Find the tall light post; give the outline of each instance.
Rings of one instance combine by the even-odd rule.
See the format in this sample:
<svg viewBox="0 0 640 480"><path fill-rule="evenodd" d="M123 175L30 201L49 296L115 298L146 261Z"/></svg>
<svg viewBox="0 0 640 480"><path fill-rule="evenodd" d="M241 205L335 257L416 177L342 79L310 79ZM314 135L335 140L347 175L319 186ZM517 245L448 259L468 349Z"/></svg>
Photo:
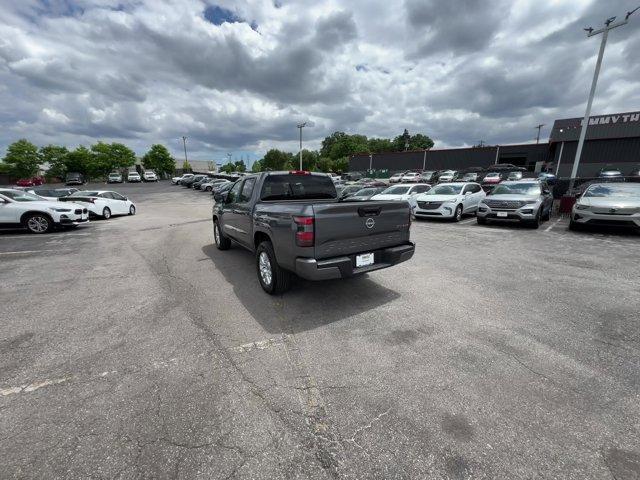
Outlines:
<svg viewBox="0 0 640 480"><path fill-rule="evenodd" d="M536 144L539 144L539 142L541 130L542 127L546 125L544 124L540 124L535 127L538 131L536 140Z"/></svg>
<svg viewBox="0 0 640 480"><path fill-rule="evenodd" d="M639 7L627 13L624 20L615 23L616 16L610 17L605 22L605 27L597 30L590 27L585 29L588 38L599 34L603 34L601 42L593 79L589 95L584 118L582 123L580 135L576 153L571 174L569 189L573 189L575 179L577 174L582 151L588 127L591 110L604 53L609 31L613 29L627 24L629 18Z"/></svg>
<svg viewBox="0 0 640 480"><path fill-rule="evenodd" d="M297 124L297 128L299 129L299 137L300 147L299 156L300 166L299 170L301 171L303 170L302 159L302 129L307 126L307 122L305 122Z"/></svg>
<svg viewBox="0 0 640 480"><path fill-rule="evenodd" d="M186 145L186 141L187 137L186 136L182 136L184 150L185 158L185 164L188 164L187 152Z"/></svg>

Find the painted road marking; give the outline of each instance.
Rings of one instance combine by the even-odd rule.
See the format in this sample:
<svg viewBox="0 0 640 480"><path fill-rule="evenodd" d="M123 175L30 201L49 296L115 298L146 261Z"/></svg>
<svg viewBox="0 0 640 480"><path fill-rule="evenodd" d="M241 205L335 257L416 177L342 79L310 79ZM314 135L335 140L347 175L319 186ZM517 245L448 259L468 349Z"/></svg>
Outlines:
<svg viewBox="0 0 640 480"><path fill-rule="evenodd" d="M545 231L547 231L547 232L551 230L560 223L563 219L564 218L558 218L558 219L546 228Z"/></svg>
<svg viewBox="0 0 640 480"><path fill-rule="evenodd" d="M463 225L471 223L477 221L475 217L462 221L458 222L459 224Z"/></svg>
<svg viewBox="0 0 640 480"><path fill-rule="evenodd" d="M30 250L18 251L0 252L0 255L13 255L26 254L39 253L54 252L58 253L67 251L71 251L71 249L47 249L45 250Z"/></svg>
<svg viewBox="0 0 640 480"><path fill-rule="evenodd" d="M57 379L49 380L49 379L39 382L35 382L30 384L0 389L0 396L6 396L14 394L23 393L30 393L37 390L48 386L61 384L69 381L72 377L66 377Z"/></svg>
<svg viewBox="0 0 640 480"><path fill-rule="evenodd" d="M245 353L254 350L262 350L283 344L285 339L288 336L284 334L279 337L272 338L260 341L248 343L230 348L230 350L240 353Z"/></svg>

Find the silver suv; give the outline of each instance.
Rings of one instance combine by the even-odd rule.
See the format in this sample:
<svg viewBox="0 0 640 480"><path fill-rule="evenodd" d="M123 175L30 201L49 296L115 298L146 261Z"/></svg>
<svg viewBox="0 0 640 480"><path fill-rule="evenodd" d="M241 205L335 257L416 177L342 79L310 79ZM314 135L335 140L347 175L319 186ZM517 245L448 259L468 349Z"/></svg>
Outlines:
<svg viewBox="0 0 640 480"><path fill-rule="evenodd" d="M495 221L511 221L525 223L534 228L538 228L543 220L549 220L553 203L553 197L546 182L535 179L528 179L516 181L505 181L496 186L490 194L480 203L477 213L477 224L486 224L488 220Z"/></svg>

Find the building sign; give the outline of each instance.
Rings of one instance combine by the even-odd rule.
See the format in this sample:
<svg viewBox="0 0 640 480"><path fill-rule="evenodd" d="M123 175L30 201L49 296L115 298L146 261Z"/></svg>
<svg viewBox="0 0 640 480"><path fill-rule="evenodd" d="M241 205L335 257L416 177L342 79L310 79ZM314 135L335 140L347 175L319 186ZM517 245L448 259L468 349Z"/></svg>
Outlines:
<svg viewBox="0 0 640 480"><path fill-rule="evenodd" d="M589 125L602 125L622 123L635 122L640 122L640 111L635 113L617 114L613 115L591 116L589 119ZM584 124L583 123L584 119L580 120L580 125Z"/></svg>
<svg viewBox="0 0 640 480"><path fill-rule="evenodd" d="M586 140L614 139L640 137L640 111L628 112L591 116L589 120L586 136ZM570 119L555 120L550 136L550 142L573 141L577 141L582 130L583 118L570 118Z"/></svg>

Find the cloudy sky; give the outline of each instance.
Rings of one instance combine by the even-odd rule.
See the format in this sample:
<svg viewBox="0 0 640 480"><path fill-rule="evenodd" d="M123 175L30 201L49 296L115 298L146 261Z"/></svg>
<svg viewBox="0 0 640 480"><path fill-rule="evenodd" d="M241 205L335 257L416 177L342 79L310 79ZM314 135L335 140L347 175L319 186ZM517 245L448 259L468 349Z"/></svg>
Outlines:
<svg viewBox="0 0 640 480"><path fill-rule="evenodd" d="M100 140L124 142L142 154L151 143L164 143L177 155L182 155L181 135L187 135L191 158L220 161L229 151L236 157L259 158L270 146L296 151L297 122L308 119L314 125L304 131L306 145L317 149L323 137L336 130L390 138L405 129L430 135L439 147L472 145L482 139L488 143L532 142L535 124L545 123L544 138L555 118L582 116L601 37L587 39L582 27L601 25L606 18L637 7L640 0L474 0L295 0L234 1L166 0L0 0L0 154L14 140L25 137L40 145L52 143L74 146ZM640 10L627 26L611 31L593 113L640 110Z"/></svg>

